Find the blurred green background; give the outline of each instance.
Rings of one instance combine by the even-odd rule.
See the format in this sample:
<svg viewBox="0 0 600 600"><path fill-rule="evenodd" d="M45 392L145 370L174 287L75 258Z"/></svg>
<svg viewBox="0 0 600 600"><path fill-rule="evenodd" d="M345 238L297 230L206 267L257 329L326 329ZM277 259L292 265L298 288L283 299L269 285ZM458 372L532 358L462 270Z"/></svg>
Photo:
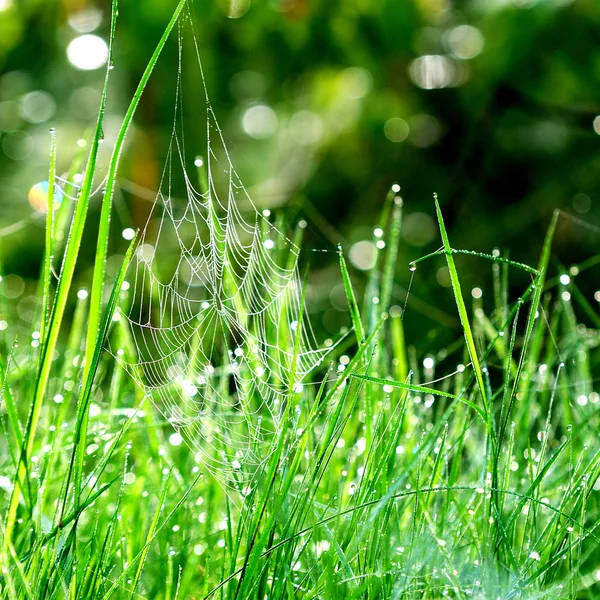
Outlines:
<svg viewBox="0 0 600 600"><path fill-rule="evenodd" d="M558 208L575 217L560 218L555 252L567 266L597 254L600 205L600 2L592 0L194 0L189 4L211 100L234 164L258 208L284 211L289 223L307 220L305 247L329 250L312 258L324 292L337 308L336 292L327 275L336 263L335 249L340 242L350 257L360 287L373 252L372 234L391 183L398 182L404 202L403 234L395 299L401 304L409 279L408 262L440 247L431 194L438 191L454 246L490 253L494 247L508 248L512 259L535 265L552 211ZM35 279L41 258L44 220L39 208L40 184L47 178L50 126L57 129L59 173L67 173L81 138L86 138L95 119L106 66L110 5L109 0L0 0L0 239L4 272ZM122 186L115 205L113 252L122 249L121 230L143 225L157 190L172 128L178 70L178 45L175 35L156 67L135 120L120 173ZM107 154L137 82L175 6L174 0L121 0L103 149ZM182 69L186 147L191 153L205 153L205 119L202 83L194 60L186 60ZM450 284L441 260L419 269L413 288L418 313L440 328L459 324L435 311L444 303L439 291ZM466 286L491 287L489 262L467 260L462 263ZM83 248L81 278L92 256L93 243ZM592 296L597 284L597 271L585 275ZM92 231L100 208L97 195L89 223ZM189 59L193 38L183 31L182 38ZM332 333L339 324L330 318L323 326ZM523 275L514 285L523 290Z"/></svg>

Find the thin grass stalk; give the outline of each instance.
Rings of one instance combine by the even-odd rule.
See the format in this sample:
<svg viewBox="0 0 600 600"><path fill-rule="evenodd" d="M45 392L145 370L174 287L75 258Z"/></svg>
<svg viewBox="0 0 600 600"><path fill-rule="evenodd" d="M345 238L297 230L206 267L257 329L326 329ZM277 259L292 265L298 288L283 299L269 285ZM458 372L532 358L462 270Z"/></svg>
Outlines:
<svg viewBox="0 0 600 600"><path fill-rule="evenodd" d="M40 364L32 403L25 432L24 442L6 519L5 543L11 542L18 505L22 492L27 462L33 451L36 431L57 344L61 326L71 288L87 215L92 189L100 139L103 135L102 129L108 86L109 69L107 69L94 136L91 146L80 195L71 224L55 298L45 329L46 337L41 346Z"/></svg>
<svg viewBox="0 0 600 600"><path fill-rule="evenodd" d="M46 225L43 270L42 314L40 330L40 339L42 344L46 338L46 329L48 322L50 302L52 268L52 264L54 248L54 216L55 184L56 154L56 139L55 130L51 128L50 160L48 180L48 187L46 213Z"/></svg>
<svg viewBox="0 0 600 600"><path fill-rule="evenodd" d="M110 226L112 202L116 183L116 179L125 139L144 90L160 55L181 12L186 4L187 0L180 1L149 62L138 85L120 128L111 157L102 205L90 299L90 306L84 358L84 368L83 379L86 380L98 340L98 332L101 313ZM78 497L82 479L78 476L82 473L85 454L82 449L79 454L79 464L76 473L77 477L75 484ZM113 0L113 18L111 26L111 47L109 52L112 62L112 42L117 12L117 1ZM82 429L82 435L85 440L87 432L87 413L83 416Z"/></svg>
<svg viewBox="0 0 600 600"><path fill-rule="evenodd" d="M474 339L462 293L459 279L453 256L453 250L450 245L438 199L435 193L434 198L439 225L454 295L463 329L469 355L471 360L481 396L484 409L487 416L488 425L491 429L491 419L490 408L481 368L478 357Z"/></svg>
<svg viewBox="0 0 600 600"><path fill-rule="evenodd" d="M90 307L85 355L87 365L94 351L100 318L107 256L112 204L118 170L125 140L142 95L160 55L188 0L180 0L147 65L134 94L120 128L110 160L105 191L102 204L90 300ZM113 14L116 19L116 0L113 0Z"/></svg>

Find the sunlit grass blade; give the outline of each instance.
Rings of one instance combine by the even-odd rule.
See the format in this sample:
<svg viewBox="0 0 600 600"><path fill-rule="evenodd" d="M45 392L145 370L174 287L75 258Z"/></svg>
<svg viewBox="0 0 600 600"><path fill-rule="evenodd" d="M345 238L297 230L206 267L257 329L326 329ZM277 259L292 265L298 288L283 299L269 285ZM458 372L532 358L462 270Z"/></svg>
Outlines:
<svg viewBox="0 0 600 600"><path fill-rule="evenodd" d="M392 200L393 205L388 235L384 242L386 245L386 253L382 276L381 295L379 305L382 311L388 311L390 307L392 292L394 284L394 279L398 257L399 246L402 223L402 210L403 202L400 196L394 195Z"/></svg>
<svg viewBox="0 0 600 600"><path fill-rule="evenodd" d="M170 478L168 475L164 481L163 487L158 500L155 512L147 532L146 541L141 551L134 577L131 586L131 600L135 597L142 571L144 567L150 545L155 535L159 523L159 519L164 507L165 499L169 488Z"/></svg>
<svg viewBox="0 0 600 600"><path fill-rule="evenodd" d="M555 212L546 234L538 267L533 296L529 311L525 334L516 373L514 379L513 387L503 421L500 425L498 436L499 444L503 439L516 397L517 388L521 380L520 376L525 364L530 341L536 321L538 317L542 299L552 243L558 218L558 212Z"/></svg>
<svg viewBox="0 0 600 600"><path fill-rule="evenodd" d="M478 385L484 410L487 416L488 425L491 427L491 419L490 408L481 368L473 335L467 311L463 297L457 270L454 262L453 251L450 245L442 214L436 194L434 196L436 211L448 267L453 291L465 337L466 344Z"/></svg>
<svg viewBox="0 0 600 600"><path fill-rule="evenodd" d="M43 343L46 337L46 329L49 319L49 314L52 271L52 264L54 249L54 221L55 199L56 151L56 138L54 129L51 130L50 161L48 180L48 188L46 210L46 230L42 282L43 287L42 298L42 311L40 329L40 339Z"/></svg>
<svg viewBox="0 0 600 600"><path fill-rule="evenodd" d="M73 453L72 461L76 460L74 475L75 479L75 507L77 508L80 499L85 453L85 443L90 401L94 380L106 339L116 311L124 280L136 247L137 239L137 233L131 242L121 265L116 279L99 329L89 367L86 372L77 405L77 416L73 446Z"/></svg>
<svg viewBox="0 0 600 600"><path fill-rule="evenodd" d="M112 151L102 205L98 235L90 300L90 307L85 355L87 364L89 364L95 344L101 310L107 254L112 204L120 161L126 137L144 91L160 55L188 0L180 0L148 63L130 103L116 138L115 145ZM116 1L113 10L113 18L111 40L114 36L114 30L116 14ZM112 56L112 42L111 44L111 58Z"/></svg>
<svg viewBox="0 0 600 600"><path fill-rule="evenodd" d="M338 250L340 266L344 287L357 341L360 346L364 341L365 336L360 314L350 277L344 256L340 247Z"/></svg>
<svg viewBox="0 0 600 600"><path fill-rule="evenodd" d="M480 416L484 423L488 423L486 414L482 409L472 402L465 398L451 393L438 390L424 386L410 384L398 381L383 379L375 377L353 373L351 377L356 379L360 379L383 386L390 386L390 387L417 393L429 394L458 400L471 408Z"/></svg>
<svg viewBox="0 0 600 600"><path fill-rule="evenodd" d="M61 326L66 308L80 248L90 199L93 188L93 183L100 140L103 134L102 128L108 84L108 69L107 69L96 126L80 194L72 220L55 297L48 320L45 338L41 346L40 368L37 376L34 395L25 430L24 441L15 482L7 515L5 541L11 541L27 463L33 451L37 427L55 352Z"/></svg>
<svg viewBox="0 0 600 600"><path fill-rule="evenodd" d="M16 443L17 452L21 450L23 443L23 432L18 413L8 381L8 374L15 347L13 346L6 365L0 358L0 381L1 397L4 403L13 436ZM18 464L18 455L14 463Z"/></svg>

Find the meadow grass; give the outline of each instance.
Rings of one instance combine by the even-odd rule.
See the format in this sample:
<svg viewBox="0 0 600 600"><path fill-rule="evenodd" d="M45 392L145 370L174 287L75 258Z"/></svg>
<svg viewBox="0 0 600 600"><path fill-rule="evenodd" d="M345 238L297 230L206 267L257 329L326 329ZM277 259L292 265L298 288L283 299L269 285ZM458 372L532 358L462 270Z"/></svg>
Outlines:
<svg viewBox="0 0 600 600"><path fill-rule="evenodd" d="M19 321L3 292L0 308L10 324L0 340L3 436L0 445L2 527L0 597L9 599L202 598L236 599L347 598L594 598L600 596L599 489L600 461L598 399L594 384L598 370L598 312L577 284L578 274L597 266L598 256L567 271L551 253L558 213L549 225L536 268L500 256L453 248L436 198L442 249L413 263L410 269L416 278L429 261L446 261L462 334L424 360L404 336L404 310L393 303L395 279L405 263L398 255L403 202L391 191L379 221L386 244L368 274L362 299L340 248L340 272L354 334L330 353L327 364L299 389L291 388L274 438L256 449L263 459L255 469L226 482L205 466L201 454L172 436L173 430L106 347L107 343L133 357L137 351L118 303L128 303L122 286L137 242L134 238L115 277L106 276L112 198L124 139L152 69L185 3L181 2L157 47L128 110L112 156L102 210L90 297L77 291L74 280L80 246L88 234L85 226L100 144L109 69L77 203L54 207L55 142L52 135L45 255L38 290L39 319L31 326ZM492 275L492 293L465 294L461 285L461 260L488 261ZM301 292L301 316L293 337L268 332L296 362L305 312L306 280ZM529 281L521 295L510 297L512 272L524 272ZM56 282L51 265L61 264ZM105 302L103 286L111 287Z"/></svg>

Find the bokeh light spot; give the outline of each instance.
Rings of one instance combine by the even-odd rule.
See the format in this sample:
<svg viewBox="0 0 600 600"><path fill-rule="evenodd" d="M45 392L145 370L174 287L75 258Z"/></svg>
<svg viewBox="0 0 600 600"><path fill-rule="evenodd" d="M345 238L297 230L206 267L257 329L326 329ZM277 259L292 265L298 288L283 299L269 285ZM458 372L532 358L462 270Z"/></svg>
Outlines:
<svg viewBox="0 0 600 600"><path fill-rule="evenodd" d="M442 132L441 126L438 120L433 116L426 114L419 114L410 118L408 122L409 130L409 141L418 148L425 148L431 146L437 142L441 136Z"/></svg>
<svg viewBox="0 0 600 600"><path fill-rule="evenodd" d="M439 285L443 287L451 287L451 281L450 274L449 270L447 266L442 266L437 270L436 275L436 279Z"/></svg>
<svg viewBox="0 0 600 600"><path fill-rule="evenodd" d="M54 114L56 110L56 102L53 96L47 92L38 90L26 94L21 100L21 116L27 121L31 123L41 123L50 119Z"/></svg>
<svg viewBox="0 0 600 600"><path fill-rule="evenodd" d="M484 38L480 31L476 28L468 25L461 25L451 30L447 39L449 48L454 55L462 59L471 59L480 54L484 46Z"/></svg>
<svg viewBox="0 0 600 600"><path fill-rule="evenodd" d="M77 37L71 41L67 48L67 56L72 65L78 69L83 70L94 70L103 66L108 61L108 47L105 41L98 36L91 34L86 34Z"/></svg>
<svg viewBox="0 0 600 600"><path fill-rule="evenodd" d="M384 132L386 137L392 142L399 143L407 139L410 130L408 124L403 119L395 117L388 120L384 126Z"/></svg>
<svg viewBox="0 0 600 600"><path fill-rule="evenodd" d="M409 68L409 73L413 82L420 87L428 90L445 88L453 85L456 77L456 70L453 61L446 56L440 55L425 55L413 60Z"/></svg>
<svg viewBox="0 0 600 600"><path fill-rule="evenodd" d="M29 157L33 150L33 141L31 136L27 132L18 130L6 134L2 140L2 147L6 156L16 161L24 160Z"/></svg>
<svg viewBox="0 0 600 600"><path fill-rule="evenodd" d="M227 0L226 5L226 13L227 17L234 19L240 18L245 15L248 11L251 3L250 0Z"/></svg>
<svg viewBox="0 0 600 600"><path fill-rule="evenodd" d="M350 260L355 267L361 270L369 270L375 265L377 258L377 250L374 244L368 240L363 240L356 243L350 248L349 255Z"/></svg>
<svg viewBox="0 0 600 600"><path fill-rule="evenodd" d="M341 74L341 82L340 80L341 93L348 98L357 99L364 97L370 90L372 85L372 79L370 74L366 69L359 67L351 67L344 70Z"/></svg>
<svg viewBox="0 0 600 600"><path fill-rule="evenodd" d="M48 202L48 197L49 181L43 181L35 184L30 188L28 195L28 200L31 207L38 212L47 212ZM55 186L54 197L54 209L58 208L62 201L62 194L59 189Z"/></svg>
<svg viewBox="0 0 600 600"><path fill-rule="evenodd" d="M102 21L102 12L97 8L89 7L72 13L68 18L68 22L70 27L77 32L83 34L92 32L99 27Z"/></svg>
<svg viewBox="0 0 600 600"><path fill-rule="evenodd" d="M591 207L591 198L587 195L582 193L578 193L573 197L572 202L573 207L578 213L583 214L587 213Z"/></svg>
<svg viewBox="0 0 600 600"><path fill-rule="evenodd" d="M258 139L262 139L270 137L276 132L278 125L278 119L276 113L269 107L265 105L256 105L247 109L244 113L242 119L242 126L245 132L250 136Z"/></svg>

